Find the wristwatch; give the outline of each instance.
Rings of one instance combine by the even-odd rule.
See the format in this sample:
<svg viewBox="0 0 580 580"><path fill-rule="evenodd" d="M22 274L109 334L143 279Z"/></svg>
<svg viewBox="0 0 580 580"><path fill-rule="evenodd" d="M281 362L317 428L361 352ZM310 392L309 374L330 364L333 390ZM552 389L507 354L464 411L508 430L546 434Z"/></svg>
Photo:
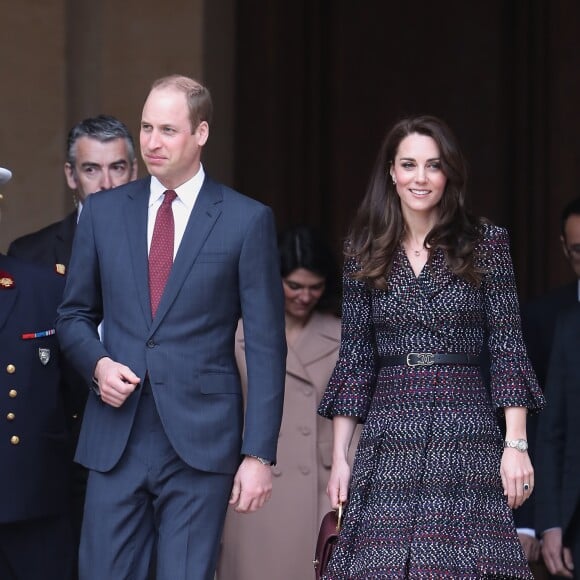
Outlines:
<svg viewBox="0 0 580 580"><path fill-rule="evenodd" d="M507 440L507 438L504 442L504 448L514 448L523 453L528 450L528 443L526 439Z"/></svg>
<svg viewBox="0 0 580 580"><path fill-rule="evenodd" d="M251 457L259 461L262 465L271 466L272 464L272 462L268 460L258 456L250 454L246 454L247 457Z"/></svg>

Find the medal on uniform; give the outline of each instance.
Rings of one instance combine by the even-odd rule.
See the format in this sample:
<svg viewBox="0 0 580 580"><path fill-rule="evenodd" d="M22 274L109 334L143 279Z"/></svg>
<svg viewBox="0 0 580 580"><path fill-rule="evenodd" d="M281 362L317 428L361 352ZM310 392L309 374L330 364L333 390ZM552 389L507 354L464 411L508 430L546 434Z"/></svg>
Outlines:
<svg viewBox="0 0 580 580"><path fill-rule="evenodd" d="M41 363L46 366L50 360L51 352L50 354L50 349L46 348L39 348L38 350L39 358Z"/></svg>

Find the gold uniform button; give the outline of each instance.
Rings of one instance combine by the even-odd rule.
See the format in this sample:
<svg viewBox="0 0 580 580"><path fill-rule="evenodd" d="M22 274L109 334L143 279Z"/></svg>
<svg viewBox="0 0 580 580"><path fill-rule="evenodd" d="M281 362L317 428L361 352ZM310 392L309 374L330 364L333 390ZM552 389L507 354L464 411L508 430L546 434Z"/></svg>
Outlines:
<svg viewBox="0 0 580 580"><path fill-rule="evenodd" d="M10 398L16 398L17 394L18 394L17 391L18 390L12 389L8 392Z"/></svg>
<svg viewBox="0 0 580 580"><path fill-rule="evenodd" d="M16 370L16 368L13 364L9 364L8 366L7 364L6 370L9 374L13 374Z"/></svg>
<svg viewBox="0 0 580 580"><path fill-rule="evenodd" d="M16 445L18 445L20 441L19 437L17 436L12 436L10 440L11 444Z"/></svg>
<svg viewBox="0 0 580 580"><path fill-rule="evenodd" d="M11 412L9 412L6 417L8 421L13 421L15 418L15 414Z"/></svg>

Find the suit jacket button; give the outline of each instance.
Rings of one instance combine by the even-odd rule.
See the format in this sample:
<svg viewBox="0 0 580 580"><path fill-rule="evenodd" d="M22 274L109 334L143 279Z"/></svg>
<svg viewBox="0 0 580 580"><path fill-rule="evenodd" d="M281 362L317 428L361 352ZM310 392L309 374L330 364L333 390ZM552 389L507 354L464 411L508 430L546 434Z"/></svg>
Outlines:
<svg viewBox="0 0 580 580"><path fill-rule="evenodd" d="M16 370L16 368L13 364L9 364L8 366L7 364L6 370L9 374L13 374Z"/></svg>
<svg viewBox="0 0 580 580"><path fill-rule="evenodd" d="M11 412L9 412L6 417L8 421L13 421L15 418L15 414Z"/></svg>
<svg viewBox="0 0 580 580"><path fill-rule="evenodd" d="M18 394L16 389L11 389L8 394L10 398L16 398L17 394Z"/></svg>
<svg viewBox="0 0 580 580"><path fill-rule="evenodd" d="M154 348L156 346L154 341L152 340L148 340L147 343L147 347L152 348Z"/></svg>
<svg viewBox="0 0 580 580"><path fill-rule="evenodd" d="M10 440L11 444L16 445L18 445L20 441L19 437L15 435L13 436L12 436Z"/></svg>

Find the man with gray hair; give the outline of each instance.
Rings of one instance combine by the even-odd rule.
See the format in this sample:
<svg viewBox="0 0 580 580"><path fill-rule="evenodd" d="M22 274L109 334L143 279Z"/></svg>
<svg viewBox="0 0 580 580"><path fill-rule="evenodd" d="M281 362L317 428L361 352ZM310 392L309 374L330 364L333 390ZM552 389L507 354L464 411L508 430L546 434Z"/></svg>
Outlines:
<svg viewBox="0 0 580 580"><path fill-rule="evenodd" d="M71 129L68 135L64 170L68 186L72 189L76 208L62 220L47 226L36 232L23 236L12 242L8 250L9 256L48 266L62 276L66 274L71 254L73 241L80 213L87 197L96 192L111 189L135 180L137 176L137 163L133 139L125 124L110 115L100 115L82 120ZM66 417L72 434L72 446L76 445L88 391L85 381L71 369L67 369L65 379L70 395L67 399ZM72 465L71 507L76 544L80 537L87 473L83 466Z"/></svg>
<svg viewBox="0 0 580 580"><path fill-rule="evenodd" d="M110 189L132 181L137 178L137 161L132 137L124 123L111 116L101 115L82 120L69 131L67 142L67 158L64 166L64 170L68 186L74 191L75 210L62 220L33 233L21 237L12 242L8 250L8 255L47 265L56 269L57 273L64 275L68 267L77 221L87 196L98 191Z"/></svg>

